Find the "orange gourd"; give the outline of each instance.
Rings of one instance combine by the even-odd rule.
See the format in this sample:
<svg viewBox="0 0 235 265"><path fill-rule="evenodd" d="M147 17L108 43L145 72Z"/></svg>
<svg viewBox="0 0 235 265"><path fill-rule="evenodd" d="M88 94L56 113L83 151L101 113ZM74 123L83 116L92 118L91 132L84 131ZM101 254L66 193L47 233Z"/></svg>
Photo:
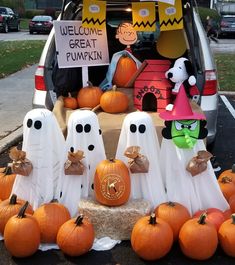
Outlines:
<svg viewBox="0 0 235 265"><path fill-rule="evenodd" d="M129 171L127 167L121 160L115 159L108 159L102 161L97 165L94 180L94 188L96 200L100 203L104 205L111 206L118 206L123 204L127 202L129 198L130 192L130 178Z"/></svg>
<svg viewBox="0 0 235 265"><path fill-rule="evenodd" d="M234 193L235 195L235 185L230 177L223 177L219 180L218 181L219 185L222 192L227 201L229 201L230 195L231 197Z"/></svg>
<svg viewBox="0 0 235 265"><path fill-rule="evenodd" d="M38 223L40 228L41 238L41 242L46 243L55 243L56 239L57 233L62 224L63 224L71 218L68 209L62 204L58 203L58 201L54 200L52 202L43 204L38 208L35 211L33 215L36 219Z"/></svg>
<svg viewBox="0 0 235 265"><path fill-rule="evenodd" d="M79 256L84 254L89 251L93 244L95 235L94 234L94 230L93 226L87 218L85 218L81 215L80 215L76 218L74 218L69 220L62 225L59 230L57 236L57 243L61 250L61 251L70 256Z"/></svg>
<svg viewBox="0 0 235 265"><path fill-rule="evenodd" d="M223 211L219 210L221 209L213 208L207 208L209 209L201 210L200 210L195 213L194 213L193 217L200 217L201 214L206 213L206 221L212 223L215 227L218 232L219 228L224 221L225 221L225 217Z"/></svg>
<svg viewBox="0 0 235 265"><path fill-rule="evenodd" d="M179 244L181 249L185 256L197 260L204 260L208 259L213 256L216 250L218 243L218 237L216 229L214 225L206 221L206 214L204 213L198 218L193 218L187 221L182 227L179 234Z"/></svg>
<svg viewBox="0 0 235 265"><path fill-rule="evenodd" d="M184 223L190 219L191 217L189 212L186 207L185 208L182 204L175 202L167 202L159 205L155 210L155 212L156 216L162 219L168 223L171 227L173 231L174 241L178 240L178 236L180 229Z"/></svg>
<svg viewBox="0 0 235 265"><path fill-rule="evenodd" d="M35 218L31 215L25 213L28 205L27 201L20 210L18 214L11 217L6 224L4 232L4 242L7 249L13 256L21 258L30 256L34 254L37 250L39 246L40 242L40 231L39 226Z"/></svg>
<svg viewBox="0 0 235 265"><path fill-rule="evenodd" d="M136 254L142 258L146 260L156 260L161 258L165 256L170 250L172 246L173 242L173 232L169 224L165 221L160 218L156 218L154 213L149 216L145 216L139 219L135 224L132 231L131 236L131 245Z"/></svg>
<svg viewBox="0 0 235 265"><path fill-rule="evenodd" d="M113 78L112 83L118 87L125 87L132 77L137 70L137 67L135 62L133 59L126 55L122 55L118 61L115 72Z"/></svg>
<svg viewBox="0 0 235 265"><path fill-rule="evenodd" d="M78 104L77 99L71 96L71 93L68 93L68 97L64 97L64 107L67 108L72 109L74 110L78 108Z"/></svg>
<svg viewBox="0 0 235 265"><path fill-rule="evenodd" d="M221 226L218 232L219 242L222 248L226 254L232 257L235 257L235 214L232 214L231 218L225 221Z"/></svg>
<svg viewBox="0 0 235 265"><path fill-rule="evenodd" d="M77 100L79 108L93 108L99 105L100 103L100 99L103 92L100 87L94 86L93 86L91 82L88 81L88 86L84 87L80 89L77 96Z"/></svg>
<svg viewBox="0 0 235 265"><path fill-rule="evenodd" d="M2 167L4 168L0 168L0 199L3 200L8 199L11 193L13 185L15 180L16 174L12 174L11 169L10 167Z"/></svg>
<svg viewBox="0 0 235 265"><path fill-rule="evenodd" d="M128 102L129 104L128 96L124 93L115 89L118 88L114 85L112 89L113 90L106 91L106 92L102 94L100 101L100 105L103 110L108 113L118 113L125 112L128 108Z"/></svg>
<svg viewBox="0 0 235 265"><path fill-rule="evenodd" d="M22 206L25 204L25 201L17 198L18 197L14 194L13 194L10 199L7 199L1 202L0 205L0 232L3 236L4 229L7 222L10 218L11 217L17 214ZM32 215L33 213L33 209L29 204L25 212Z"/></svg>
<svg viewBox="0 0 235 265"><path fill-rule="evenodd" d="M235 184L235 164L233 164L231 169L228 169L224 171L219 175L218 180L220 180L224 177L229 177Z"/></svg>

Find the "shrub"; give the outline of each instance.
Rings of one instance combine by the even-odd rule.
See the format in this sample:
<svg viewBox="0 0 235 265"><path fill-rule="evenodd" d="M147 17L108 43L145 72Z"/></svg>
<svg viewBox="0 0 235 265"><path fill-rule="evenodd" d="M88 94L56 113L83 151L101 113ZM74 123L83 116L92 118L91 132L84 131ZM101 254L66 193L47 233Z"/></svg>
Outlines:
<svg viewBox="0 0 235 265"><path fill-rule="evenodd" d="M206 8L202 7L198 7L198 12L200 16L202 22L205 27L206 23L206 19L208 15L209 16L218 24L220 19L220 15L217 10L213 9Z"/></svg>
<svg viewBox="0 0 235 265"><path fill-rule="evenodd" d="M34 9L29 9L25 11L25 18L26 18L30 19L37 15L44 15L44 10Z"/></svg>

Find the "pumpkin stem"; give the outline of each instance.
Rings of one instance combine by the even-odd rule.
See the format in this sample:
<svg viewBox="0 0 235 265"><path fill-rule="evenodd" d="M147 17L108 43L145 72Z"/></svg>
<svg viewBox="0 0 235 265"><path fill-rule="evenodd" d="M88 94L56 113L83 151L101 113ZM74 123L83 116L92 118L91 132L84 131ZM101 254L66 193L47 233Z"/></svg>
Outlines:
<svg viewBox="0 0 235 265"><path fill-rule="evenodd" d="M27 200L25 203L21 208L17 216L19 218L25 218L25 212L29 204L29 203Z"/></svg>
<svg viewBox="0 0 235 265"><path fill-rule="evenodd" d="M58 199L53 198L50 202L51 203L58 203Z"/></svg>
<svg viewBox="0 0 235 265"><path fill-rule="evenodd" d="M11 205L15 205L17 202L17 195L16 194L12 194L11 198L10 196L10 200L9 204Z"/></svg>
<svg viewBox="0 0 235 265"><path fill-rule="evenodd" d="M115 159L113 158L109 158L108 160L113 163L115 162Z"/></svg>
<svg viewBox="0 0 235 265"><path fill-rule="evenodd" d="M167 203L168 206L173 207L175 206L175 203L170 201Z"/></svg>
<svg viewBox="0 0 235 265"><path fill-rule="evenodd" d="M232 167L232 173L235 173L235 164L233 164Z"/></svg>
<svg viewBox="0 0 235 265"><path fill-rule="evenodd" d="M92 87L93 85L91 81L87 81L88 87Z"/></svg>
<svg viewBox="0 0 235 265"><path fill-rule="evenodd" d="M71 98L72 96L70 92L68 92L68 97Z"/></svg>
<svg viewBox="0 0 235 265"><path fill-rule="evenodd" d="M153 213L150 215L149 224L153 225L157 224L156 220L156 216L155 213Z"/></svg>
<svg viewBox="0 0 235 265"><path fill-rule="evenodd" d="M207 216L206 212L205 212L201 214L199 218L198 223L204 225L202 224L206 224L206 222L205 221Z"/></svg>
<svg viewBox="0 0 235 265"><path fill-rule="evenodd" d="M11 174L12 174L12 170L11 166L7 165L5 168L4 172L3 170L4 176Z"/></svg>
<svg viewBox="0 0 235 265"><path fill-rule="evenodd" d="M228 183L232 182L232 179L230 177L226 176L221 179L221 183Z"/></svg>
<svg viewBox="0 0 235 265"><path fill-rule="evenodd" d="M113 91L116 91L117 90L117 86L115 85L113 85L112 88Z"/></svg>
<svg viewBox="0 0 235 265"><path fill-rule="evenodd" d="M81 215L78 216L75 221L76 226L79 226L83 224L83 222L82 222L84 217L82 213Z"/></svg>

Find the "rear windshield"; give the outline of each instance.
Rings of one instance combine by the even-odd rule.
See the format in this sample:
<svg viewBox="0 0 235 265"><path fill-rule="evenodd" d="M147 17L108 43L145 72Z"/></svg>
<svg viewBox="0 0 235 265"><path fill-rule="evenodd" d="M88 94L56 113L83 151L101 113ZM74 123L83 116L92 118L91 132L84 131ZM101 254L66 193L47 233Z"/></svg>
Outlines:
<svg viewBox="0 0 235 265"><path fill-rule="evenodd" d="M7 14L6 9L4 8L0 8L0 14Z"/></svg>
<svg viewBox="0 0 235 265"><path fill-rule="evenodd" d="M51 17L47 16L39 16L35 17L31 20L34 21L47 21L51 20Z"/></svg>
<svg viewBox="0 0 235 265"><path fill-rule="evenodd" d="M233 23L231 22L235 22L235 17L223 17L222 20L228 22Z"/></svg>

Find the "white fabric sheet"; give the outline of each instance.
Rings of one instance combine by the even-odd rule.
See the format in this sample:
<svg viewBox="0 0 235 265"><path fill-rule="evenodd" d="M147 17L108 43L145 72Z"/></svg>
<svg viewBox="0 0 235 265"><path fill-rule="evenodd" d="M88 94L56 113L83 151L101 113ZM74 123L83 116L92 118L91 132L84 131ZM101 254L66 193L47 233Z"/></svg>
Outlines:
<svg viewBox="0 0 235 265"><path fill-rule="evenodd" d="M128 158L124 154L127 147L134 146L140 146L140 154L144 155L148 158L149 162L149 173L130 173L131 179L131 193L130 197L134 199L138 199L142 198L147 200L151 202L152 209L156 207L161 203L166 202L166 196L160 169L160 159L159 155L160 151L160 148L156 132L153 121L150 115L145 112L139 111L130 113L126 116L123 122L119 139L116 154L116 158L121 160L127 164L128 164ZM134 128L137 130L134 132Z"/></svg>
<svg viewBox="0 0 235 265"><path fill-rule="evenodd" d="M13 186L12 193L15 193L18 197L28 201L32 206L34 210L39 207L43 203L47 203L54 199L59 199L59 191L60 174L63 163L63 157L65 145L65 140L61 130L53 113L46 109L33 109L26 114L23 123L23 141L22 150L26 152L26 157L33 163L33 169L29 176L17 175Z"/></svg>
<svg viewBox="0 0 235 265"><path fill-rule="evenodd" d="M219 186L210 161L207 162L207 170L193 177L186 169L187 164L193 157L197 156L197 152L201 150L206 150L203 140L198 140L194 147L191 149L180 149L171 140L163 138L161 146L161 159L162 173L167 192L167 200L180 203L186 207L192 216L196 211L214 207L212 208L217 208L223 211L229 208L229 206L221 191Z"/></svg>

